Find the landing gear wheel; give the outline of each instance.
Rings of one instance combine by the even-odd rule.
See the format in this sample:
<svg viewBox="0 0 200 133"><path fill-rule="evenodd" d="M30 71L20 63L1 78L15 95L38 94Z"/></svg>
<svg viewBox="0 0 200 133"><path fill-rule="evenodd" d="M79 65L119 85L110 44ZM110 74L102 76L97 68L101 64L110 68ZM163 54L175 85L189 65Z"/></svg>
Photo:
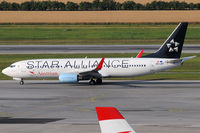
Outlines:
<svg viewBox="0 0 200 133"><path fill-rule="evenodd" d="M96 85L95 80L92 79L89 81L89 85L95 85L95 83Z"/></svg>
<svg viewBox="0 0 200 133"><path fill-rule="evenodd" d="M24 85L24 81L22 81L24 80L20 81L20 85Z"/></svg>
<svg viewBox="0 0 200 133"><path fill-rule="evenodd" d="M96 84L102 84L102 80L103 79L99 78L96 80Z"/></svg>

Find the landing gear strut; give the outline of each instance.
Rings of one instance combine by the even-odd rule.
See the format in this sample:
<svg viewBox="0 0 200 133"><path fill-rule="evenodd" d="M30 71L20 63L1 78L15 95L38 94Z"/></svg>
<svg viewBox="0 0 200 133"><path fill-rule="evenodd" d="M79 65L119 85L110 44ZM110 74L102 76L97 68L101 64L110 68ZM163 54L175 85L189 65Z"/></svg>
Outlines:
<svg viewBox="0 0 200 133"><path fill-rule="evenodd" d="M93 85L98 84L98 85L102 84L102 79L101 78L97 78L96 81L93 79L92 78L89 82L89 85Z"/></svg>
<svg viewBox="0 0 200 133"><path fill-rule="evenodd" d="M20 82L19 81L20 85L24 85L24 80L22 78Z"/></svg>
<svg viewBox="0 0 200 133"><path fill-rule="evenodd" d="M99 78L96 80L96 84L102 84L102 80L103 79Z"/></svg>
<svg viewBox="0 0 200 133"><path fill-rule="evenodd" d="M89 85L95 85L96 83L94 79L92 79L89 81Z"/></svg>

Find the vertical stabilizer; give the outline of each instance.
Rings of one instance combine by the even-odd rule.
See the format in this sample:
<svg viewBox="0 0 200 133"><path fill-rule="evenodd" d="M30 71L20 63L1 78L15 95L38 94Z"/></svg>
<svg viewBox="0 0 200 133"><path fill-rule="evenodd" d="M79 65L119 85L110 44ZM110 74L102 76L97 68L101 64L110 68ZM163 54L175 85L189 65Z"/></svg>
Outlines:
<svg viewBox="0 0 200 133"><path fill-rule="evenodd" d="M152 54L145 56L142 57L149 58L180 58L182 52L182 48L183 46L186 33L187 29L188 23L184 22L185 23L180 23L176 28L171 34L168 38L159 49L159 50Z"/></svg>

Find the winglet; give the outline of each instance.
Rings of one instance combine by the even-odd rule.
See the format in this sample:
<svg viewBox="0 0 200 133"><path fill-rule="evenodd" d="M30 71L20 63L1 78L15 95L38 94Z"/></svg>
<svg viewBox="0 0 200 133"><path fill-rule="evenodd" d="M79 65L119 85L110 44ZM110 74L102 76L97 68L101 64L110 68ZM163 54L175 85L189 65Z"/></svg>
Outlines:
<svg viewBox="0 0 200 133"><path fill-rule="evenodd" d="M140 58L142 55L144 50L139 51L141 52L136 56L136 58Z"/></svg>
<svg viewBox="0 0 200 133"><path fill-rule="evenodd" d="M96 107L97 114L99 122L100 121L104 120L119 119L124 119L124 118L116 108L112 107Z"/></svg>
<svg viewBox="0 0 200 133"><path fill-rule="evenodd" d="M101 133L135 133L135 132L130 126L124 118L116 108L112 107L96 107L97 116L98 118L101 130Z"/></svg>
<svg viewBox="0 0 200 133"><path fill-rule="evenodd" d="M95 70L101 70L104 62L105 57L103 57L98 65Z"/></svg>

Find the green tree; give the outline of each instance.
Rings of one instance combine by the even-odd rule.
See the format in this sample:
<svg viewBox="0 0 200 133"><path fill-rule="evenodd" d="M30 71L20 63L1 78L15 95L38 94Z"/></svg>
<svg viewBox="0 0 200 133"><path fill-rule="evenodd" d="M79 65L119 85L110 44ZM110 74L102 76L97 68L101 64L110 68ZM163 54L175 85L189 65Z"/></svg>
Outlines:
<svg viewBox="0 0 200 133"><path fill-rule="evenodd" d="M40 2L38 2L37 6L37 10L44 11L45 11L49 8L48 7L47 3L46 3L42 1Z"/></svg>
<svg viewBox="0 0 200 133"><path fill-rule="evenodd" d="M161 1L159 1L156 3L155 10L169 10L170 8L167 2Z"/></svg>
<svg viewBox="0 0 200 133"><path fill-rule="evenodd" d="M169 2L170 9L175 10L177 10L179 5L179 2L177 1L173 1Z"/></svg>
<svg viewBox="0 0 200 133"><path fill-rule="evenodd" d="M72 2L67 2L67 4L62 3L62 2L46 0L47 1L35 1L31 0L33 1L27 1L20 4L16 3L11 3L4 1L0 3L0 10L16 10L35 11L59 11L66 10L70 11L83 10L122 10L120 9L127 10L188 10L188 9L192 10L196 9L200 10L200 3L194 4L195 3L190 3L175 1L168 2L160 1L154 1L145 5L140 4L133 1L126 1L123 3L115 2L115 0L105 0L99 1L101 0L95 0L91 3L92 2L82 2L79 4Z"/></svg>
<svg viewBox="0 0 200 133"><path fill-rule="evenodd" d="M144 10L145 8L145 6L139 3L138 2L135 6L135 9L138 10Z"/></svg>
<svg viewBox="0 0 200 133"><path fill-rule="evenodd" d="M59 11L65 10L65 4L61 2L56 1L52 1L51 4L50 8L52 9L50 10Z"/></svg>
<svg viewBox="0 0 200 133"><path fill-rule="evenodd" d="M69 11L74 11L78 10L79 6L77 3L71 2L67 2L66 6L66 10Z"/></svg>
<svg viewBox="0 0 200 133"><path fill-rule="evenodd" d="M185 2L180 2L178 5L178 10L184 10L189 8L189 5Z"/></svg>
<svg viewBox="0 0 200 133"><path fill-rule="evenodd" d="M29 11L37 9L35 7L35 2L34 1L30 1L28 2L23 2L21 5L21 9L24 10Z"/></svg>
<svg viewBox="0 0 200 133"><path fill-rule="evenodd" d="M196 3L196 7L199 11L200 9L200 3L198 3L197 5Z"/></svg>
<svg viewBox="0 0 200 133"><path fill-rule="evenodd" d="M59 8L59 10L64 11L65 9L65 4L61 2L57 2L59 3L57 4Z"/></svg>
<svg viewBox="0 0 200 133"><path fill-rule="evenodd" d="M122 5L122 9L125 10L134 10L136 5L137 4L133 1L125 1Z"/></svg>
<svg viewBox="0 0 200 133"><path fill-rule="evenodd" d="M115 9L116 2L113 0L103 0L101 5L101 9L104 10L115 10L116 8Z"/></svg>
<svg viewBox="0 0 200 133"><path fill-rule="evenodd" d="M12 10L12 4L5 1L4 1L0 3L0 10Z"/></svg>
<svg viewBox="0 0 200 133"><path fill-rule="evenodd" d="M121 10L122 8L122 4L118 2L116 2L115 6L115 10Z"/></svg>
<svg viewBox="0 0 200 133"><path fill-rule="evenodd" d="M170 8L168 2L158 1L154 1L152 2L147 4L146 7L147 10L169 10Z"/></svg>
<svg viewBox="0 0 200 133"><path fill-rule="evenodd" d="M188 6L189 9L192 10L196 9L196 4L190 3Z"/></svg>
<svg viewBox="0 0 200 133"><path fill-rule="evenodd" d="M88 2L81 2L79 6L79 9L82 10L92 10L92 3Z"/></svg>
<svg viewBox="0 0 200 133"><path fill-rule="evenodd" d="M93 10L101 10L101 6L102 2L99 1L101 0L95 0L92 2L92 6Z"/></svg>
<svg viewBox="0 0 200 133"><path fill-rule="evenodd" d="M12 10L20 10L20 4L14 2L13 4L12 2Z"/></svg>
<svg viewBox="0 0 200 133"><path fill-rule="evenodd" d="M53 3L50 1L42 1L46 4L43 5L46 5L46 10L51 10L49 11L53 10Z"/></svg>

